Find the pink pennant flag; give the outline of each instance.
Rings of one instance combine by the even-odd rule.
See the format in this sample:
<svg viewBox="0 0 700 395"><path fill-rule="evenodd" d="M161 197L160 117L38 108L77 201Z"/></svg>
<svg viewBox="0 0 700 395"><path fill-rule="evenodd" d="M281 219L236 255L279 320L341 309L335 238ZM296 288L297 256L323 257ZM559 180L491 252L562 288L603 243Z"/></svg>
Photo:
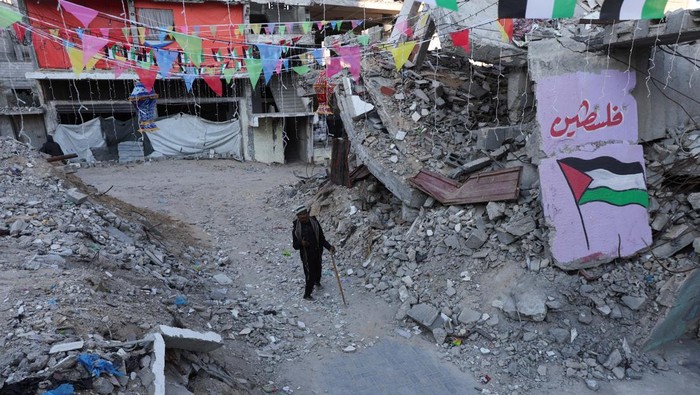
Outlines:
<svg viewBox="0 0 700 395"><path fill-rule="evenodd" d="M113 66L114 76L115 79L119 78L119 76L121 76L125 70L119 62L115 62Z"/></svg>
<svg viewBox="0 0 700 395"><path fill-rule="evenodd" d="M275 69L275 73L280 74L281 74L282 67L283 63L283 59L279 59L277 65Z"/></svg>
<svg viewBox="0 0 700 395"><path fill-rule="evenodd" d="M187 34L188 32L188 27L186 26L180 26L179 29L183 34Z"/></svg>
<svg viewBox="0 0 700 395"><path fill-rule="evenodd" d="M108 28L100 28L100 31L103 37L109 37L109 33L110 29Z"/></svg>
<svg viewBox="0 0 700 395"><path fill-rule="evenodd" d="M323 26L325 25L325 21L319 21L318 20L317 25L318 30L323 30Z"/></svg>
<svg viewBox="0 0 700 395"><path fill-rule="evenodd" d="M109 42L109 40L105 38L84 34L82 38L83 48L83 64L87 65L91 58L105 47Z"/></svg>
<svg viewBox="0 0 700 395"><path fill-rule="evenodd" d="M360 21L356 20L352 20L351 23L352 29L355 29L358 25L359 27Z"/></svg>
<svg viewBox="0 0 700 395"><path fill-rule="evenodd" d="M361 68L361 46L353 46L351 47L343 47L337 48L338 53L339 53L344 64L349 70L355 81L359 81Z"/></svg>
<svg viewBox="0 0 700 395"><path fill-rule="evenodd" d="M82 23L84 27L88 27L89 24L94 20L98 13L96 10L76 4L63 0L58 0L61 7L71 14Z"/></svg>
<svg viewBox="0 0 700 395"><path fill-rule="evenodd" d="M285 23L286 28L287 32L285 33L290 34L291 34L293 30L293 23L289 22L287 23Z"/></svg>
<svg viewBox="0 0 700 395"><path fill-rule="evenodd" d="M331 57L327 66L327 78L331 78L332 77L336 74L341 71L342 67L340 60L340 58L336 57Z"/></svg>
<svg viewBox="0 0 700 395"><path fill-rule="evenodd" d="M397 31L401 34L405 34L409 38L413 36L413 32L412 28L408 26L408 24L406 20L402 20L397 22L394 28Z"/></svg>

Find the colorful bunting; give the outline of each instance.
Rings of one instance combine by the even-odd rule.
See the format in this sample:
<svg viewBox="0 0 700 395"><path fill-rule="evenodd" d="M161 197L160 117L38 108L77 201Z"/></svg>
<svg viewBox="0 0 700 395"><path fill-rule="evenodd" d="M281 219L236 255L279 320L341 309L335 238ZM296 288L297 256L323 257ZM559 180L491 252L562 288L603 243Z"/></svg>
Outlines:
<svg viewBox="0 0 700 395"><path fill-rule="evenodd" d="M86 70L94 70L96 65L98 61L102 59L102 57L98 56L94 56L90 59L89 59L85 66Z"/></svg>
<svg viewBox="0 0 700 395"><path fill-rule="evenodd" d="M65 48L74 73L77 79L79 78L84 68L83 58L83 54L81 50L76 48L72 46L66 46Z"/></svg>
<svg viewBox="0 0 700 395"><path fill-rule="evenodd" d="M270 24L266 24L264 27L264 32L265 30L266 34L272 34L274 30L274 25Z"/></svg>
<svg viewBox="0 0 700 395"><path fill-rule="evenodd" d="M260 59L262 63L263 72L265 77L265 83L267 84L271 78L274 70L278 67L278 61L282 53L282 49L280 46L276 46L264 44L258 44L257 47L260 54Z"/></svg>
<svg viewBox="0 0 700 395"><path fill-rule="evenodd" d="M103 37L99 37L86 34L84 34L82 38L83 56L83 64L87 65L91 58L105 47L109 42L109 40Z"/></svg>
<svg viewBox="0 0 700 395"><path fill-rule="evenodd" d="M197 77L194 67L186 67L186 72L183 76L183 80L184 80L186 86L187 92L191 92L192 90L193 83L194 81Z"/></svg>
<svg viewBox="0 0 700 395"><path fill-rule="evenodd" d="M154 49L153 52L157 60L160 72L162 78L166 78L170 76L174 61L175 61L178 55L178 52L160 49Z"/></svg>
<svg viewBox="0 0 700 395"><path fill-rule="evenodd" d="M323 30L324 27L326 23L326 21L320 21L316 22L316 23L318 30Z"/></svg>
<svg viewBox="0 0 700 395"><path fill-rule="evenodd" d="M459 31L450 33L453 45L457 47L461 47L468 53L470 53L470 33L469 29L464 29Z"/></svg>
<svg viewBox="0 0 700 395"><path fill-rule="evenodd" d="M338 22L334 21L331 21L331 26L333 30L337 30ZM330 79L330 76L329 77Z"/></svg>
<svg viewBox="0 0 700 395"><path fill-rule="evenodd" d="M310 31L312 26L312 22L308 21L306 22L302 22L301 27L302 25L302 31L304 34L308 34Z"/></svg>
<svg viewBox="0 0 700 395"><path fill-rule="evenodd" d="M336 57L331 57L329 60L326 73L328 78L331 78L336 74L342 70L342 64L341 66L340 58Z"/></svg>
<svg viewBox="0 0 700 395"><path fill-rule="evenodd" d="M278 33L281 35L285 34L286 28L286 26L284 25L279 25L278 28Z"/></svg>
<svg viewBox="0 0 700 395"><path fill-rule="evenodd" d="M294 24L292 23L285 23L286 30L291 34L293 32L293 28Z"/></svg>
<svg viewBox="0 0 700 395"><path fill-rule="evenodd" d="M173 32L172 35L184 52L186 54L190 57L192 63L199 67L201 63L201 59L203 54L202 49L202 39L198 37L190 36L178 33Z"/></svg>
<svg viewBox="0 0 700 395"><path fill-rule="evenodd" d="M220 97L223 95L223 88L221 80L219 76L208 74L206 74L202 76L202 77L209 87Z"/></svg>
<svg viewBox="0 0 700 395"><path fill-rule="evenodd" d="M262 25L260 24L251 24L250 27L254 34L259 35L261 30Z"/></svg>
<svg viewBox="0 0 700 395"><path fill-rule="evenodd" d="M362 21L360 20L352 20L351 23L352 29L354 29L362 23Z"/></svg>
<svg viewBox="0 0 700 395"><path fill-rule="evenodd" d="M311 52L314 57L316 61L319 65L323 65L323 50L322 48L318 48L311 51Z"/></svg>
<svg viewBox="0 0 700 395"><path fill-rule="evenodd" d="M137 29L139 42L142 44L144 44L146 40L146 28L144 27L138 27Z"/></svg>
<svg viewBox="0 0 700 395"><path fill-rule="evenodd" d="M370 36L368 35L358 35L357 38L359 43L365 46L369 45Z"/></svg>
<svg viewBox="0 0 700 395"><path fill-rule="evenodd" d="M512 41L513 35L514 25L512 19L498 19L497 24L499 29L501 33L503 42L508 42Z"/></svg>
<svg viewBox="0 0 700 395"><path fill-rule="evenodd" d="M127 42L129 39L130 33L130 29L127 27L125 27L121 29L124 36Z"/></svg>
<svg viewBox="0 0 700 395"><path fill-rule="evenodd" d="M22 21L22 15L18 12L6 7L0 6L0 28L7 28L16 23Z"/></svg>
<svg viewBox="0 0 700 395"><path fill-rule="evenodd" d="M104 37L109 37L109 33L110 29L108 28L100 28L101 35Z"/></svg>
<svg viewBox="0 0 700 395"><path fill-rule="evenodd" d="M60 7L71 14L82 23L83 26L86 27L94 20L98 13L96 10L76 4L63 0L59 0Z"/></svg>
<svg viewBox="0 0 700 395"><path fill-rule="evenodd" d="M359 81L361 69L361 46L350 46L348 47L344 47L336 48L341 57L341 59L344 64L349 70L355 81Z"/></svg>
<svg viewBox="0 0 700 395"><path fill-rule="evenodd" d="M229 84L230 84L234 76L236 70L233 68L225 68L223 71L223 75L228 85Z"/></svg>
<svg viewBox="0 0 700 395"><path fill-rule="evenodd" d="M135 71L138 76L140 81L148 92L152 91L154 86L157 75L157 71L151 68L147 68L135 67Z"/></svg>
<svg viewBox="0 0 700 395"><path fill-rule="evenodd" d="M115 62L113 66L114 78L117 79L123 74L124 70L120 62Z"/></svg>
<svg viewBox="0 0 700 395"><path fill-rule="evenodd" d="M293 71L300 75L304 75L306 74L311 70L309 66L305 65L301 66L292 67L292 69Z"/></svg>
<svg viewBox="0 0 700 395"><path fill-rule="evenodd" d="M239 35L244 35L245 33L246 28L245 25L239 24L238 27L238 32L241 34Z"/></svg>
<svg viewBox="0 0 700 395"><path fill-rule="evenodd" d="M398 45L396 48L389 48L390 52L391 52L395 62L396 70L400 70L408 59L416 43L415 41L410 41Z"/></svg>
<svg viewBox="0 0 700 395"><path fill-rule="evenodd" d="M261 73L262 69L262 65L260 59L250 58L245 59L245 63L253 89L255 89Z"/></svg>
<svg viewBox="0 0 700 395"><path fill-rule="evenodd" d="M436 4L439 8L440 7L455 11L458 11L458 7L457 0L436 0Z"/></svg>

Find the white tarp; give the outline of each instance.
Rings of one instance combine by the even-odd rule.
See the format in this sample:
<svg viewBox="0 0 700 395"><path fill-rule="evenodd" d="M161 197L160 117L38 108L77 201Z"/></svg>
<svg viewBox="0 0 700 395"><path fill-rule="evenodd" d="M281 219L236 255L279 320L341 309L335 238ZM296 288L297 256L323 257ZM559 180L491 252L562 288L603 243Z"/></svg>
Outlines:
<svg viewBox="0 0 700 395"><path fill-rule="evenodd" d="M90 148L103 148L107 145L102 135L101 122L100 118L96 118L80 125L58 125L54 135L54 141L60 145L64 154L70 154L74 153L78 155L79 159L89 162L96 162Z"/></svg>
<svg viewBox="0 0 700 395"><path fill-rule="evenodd" d="M213 151L217 154L227 154L238 160L242 160L241 128L238 120L223 122L211 122L192 115L180 114L175 116L159 120L155 122L159 130L147 134L154 150L154 156L164 155L168 156L187 155Z"/></svg>

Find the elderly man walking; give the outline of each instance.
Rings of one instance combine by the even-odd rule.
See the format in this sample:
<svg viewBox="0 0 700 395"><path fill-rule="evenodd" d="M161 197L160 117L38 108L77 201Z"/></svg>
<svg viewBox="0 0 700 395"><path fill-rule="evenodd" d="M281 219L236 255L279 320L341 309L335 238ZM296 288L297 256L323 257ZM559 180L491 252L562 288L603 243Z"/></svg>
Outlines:
<svg viewBox="0 0 700 395"><path fill-rule="evenodd" d="M316 218L309 215L308 209L304 206L300 206L295 210L296 218L293 223L293 229L292 233L293 241L293 248L300 251L300 255L303 266L305 277L305 290L303 298L306 300L313 300L312 293L314 286L321 288L322 258L323 248L326 248L333 255L336 249L325 239L323 231L320 224Z"/></svg>

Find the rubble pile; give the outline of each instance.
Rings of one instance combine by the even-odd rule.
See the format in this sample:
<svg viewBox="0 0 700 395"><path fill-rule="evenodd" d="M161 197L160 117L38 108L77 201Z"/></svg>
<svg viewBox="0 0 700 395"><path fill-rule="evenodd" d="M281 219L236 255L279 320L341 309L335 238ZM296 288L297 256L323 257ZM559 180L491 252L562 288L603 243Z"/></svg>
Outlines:
<svg viewBox="0 0 700 395"><path fill-rule="evenodd" d="M151 353L148 342L138 341L161 323L174 323L179 326L204 327L211 317L211 307L199 303L204 272L215 259L193 244L176 256L156 228L138 215L124 216L121 209L100 204L98 195L89 196L85 187L71 182L39 154L23 143L9 139L1 139L0 148L0 247L4 253L0 257L0 281L7 293L0 295L3 307L0 311L0 320L3 324L0 344L0 394L33 393L38 390L51 390L61 384L72 385L76 390L89 389L101 394L120 393L147 393L151 380L146 360ZM114 369L104 372L90 371L82 361L87 355Z"/></svg>
<svg viewBox="0 0 700 395"><path fill-rule="evenodd" d="M698 261L699 197L696 176L685 173L683 193L675 180L684 169L669 167L677 158L669 159L666 146L697 164L698 131L684 134L684 142L675 146L667 141L645 147L658 153L647 154L652 216L655 242L651 249L629 259L621 259L599 267L567 273L554 266L548 255L548 232L544 223L538 189L523 189L517 202L493 202L478 205L440 206L429 200L412 223L401 220L401 202L373 177L358 183L350 190L317 183L317 189L306 185L295 199L302 203L313 201L313 209L326 229L334 230L343 262L352 262L342 269L345 276L358 277L367 291L399 305L397 333L407 337L427 331L449 359L465 370L470 370L478 377L486 373L498 381L502 373L522 382L511 389L527 392L553 372L560 372L567 377L585 380L590 387L599 386L602 381L640 378L644 371L669 369L662 357L641 353L644 343L666 309L672 306L679 287ZM493 163L494 168L506 167L515 154ZM530 185L537 185L536 172Z"/></svg>

